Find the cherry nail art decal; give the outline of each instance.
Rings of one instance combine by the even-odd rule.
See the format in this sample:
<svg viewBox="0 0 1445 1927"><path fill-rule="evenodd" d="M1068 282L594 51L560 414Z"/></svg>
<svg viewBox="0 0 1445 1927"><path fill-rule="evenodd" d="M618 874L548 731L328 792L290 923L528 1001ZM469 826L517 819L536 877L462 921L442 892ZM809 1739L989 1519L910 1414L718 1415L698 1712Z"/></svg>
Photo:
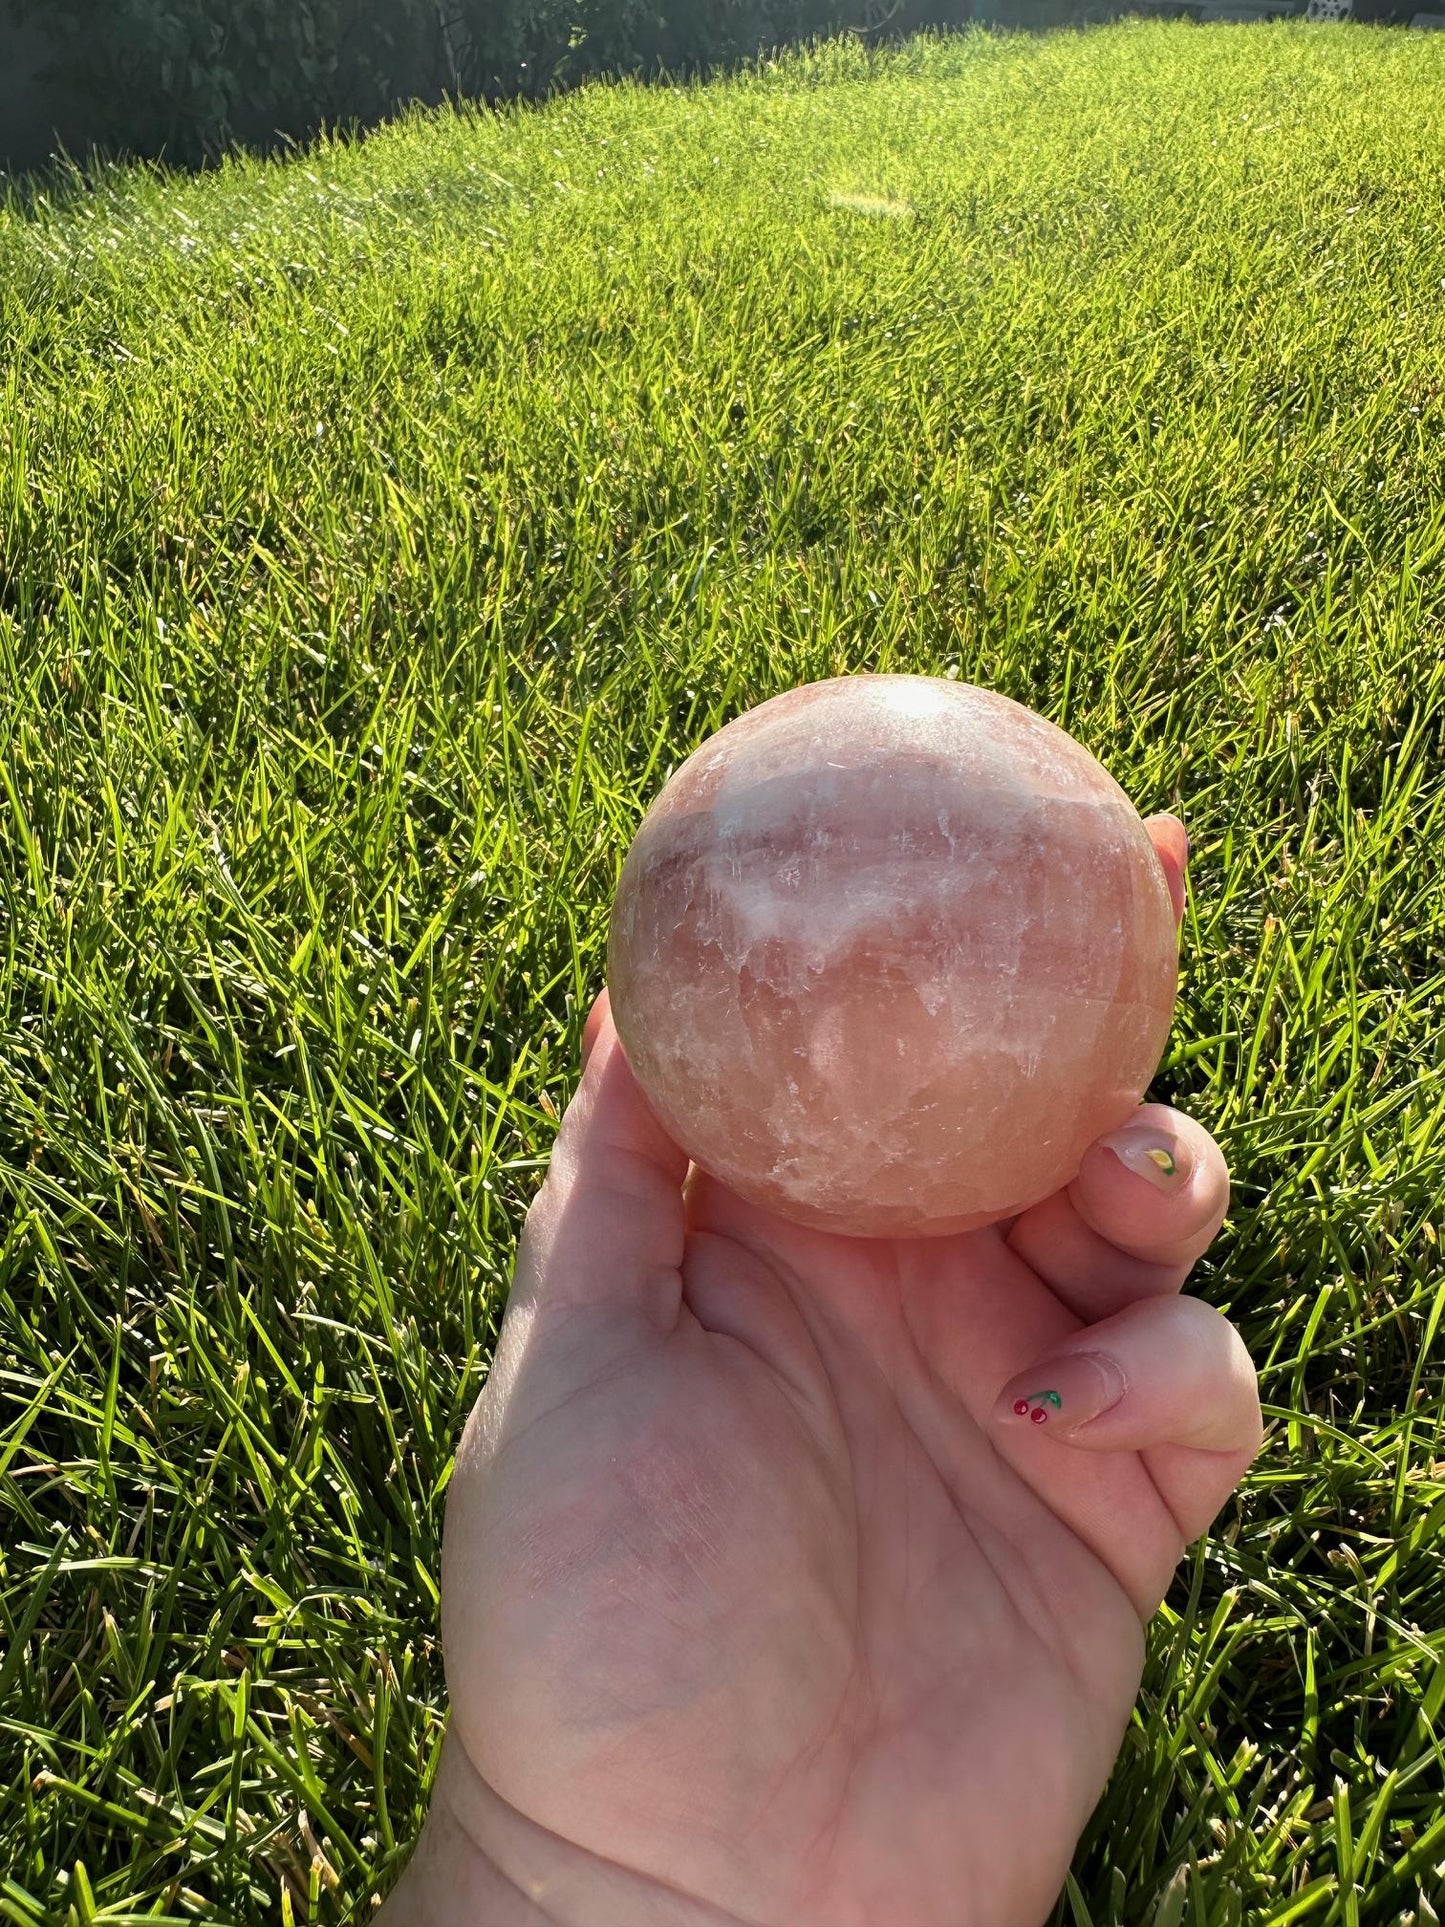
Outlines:
<svg viewBox="0 0 1445 1927"><path fill-rule="evenodd" d="M1014 1399L1012 1410L1018 1417L1027 1417L1035 1426L1047 1423L1050 1406L1057 1411L1062 1408L1062 1398L1056 1390L1044 1390Z"/></svg>
<svg viewBox="0 0 1445 1927"><path fill-rule="evenodd" d="M1022 1421L1039 1427L1053 1422L1053 1433L1062 1442L1070 1439L1120 1403L1128 1389L1124 1372L1116 1360L1103 1352L1069 1351L1038 1359L999 1392L993 1411L997 1421L1016 1428Z"/></svg>

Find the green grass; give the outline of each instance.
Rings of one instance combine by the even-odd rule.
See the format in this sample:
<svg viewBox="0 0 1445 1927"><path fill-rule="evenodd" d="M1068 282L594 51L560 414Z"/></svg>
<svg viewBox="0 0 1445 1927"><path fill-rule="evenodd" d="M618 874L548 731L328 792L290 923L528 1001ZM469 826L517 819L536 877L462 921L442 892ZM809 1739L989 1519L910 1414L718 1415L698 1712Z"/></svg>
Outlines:
<svg viewBox="0 0 1445 1927"><path fill-rule="evenodd" d="M0 207L0 1909L12 1923L363 1919L415 1836L443 1724L435 1574L452 1443L484 1375L517 1228L567 1095L617 864L644 802L690 745L739 709L806 677L877 667L960 674L1034 703L1094 747L1142 806L1181 808L1196 844L1180 1014L1159 1085L1221 1136L1238 1177L1233 1217L1199 1287L1238 1320L1262 1368L1270 1444L1159 1615L1137 1718L1057 1918L1080 1925L1434 1922L1445 1882L1445 1459L1439 1230L1445 1166L1445 39L1359 29L1126 27L1041 42L970 37L873 58L843 46L700 91L595 88L540 112L445 116L194 181L118 172Z"/></svg>

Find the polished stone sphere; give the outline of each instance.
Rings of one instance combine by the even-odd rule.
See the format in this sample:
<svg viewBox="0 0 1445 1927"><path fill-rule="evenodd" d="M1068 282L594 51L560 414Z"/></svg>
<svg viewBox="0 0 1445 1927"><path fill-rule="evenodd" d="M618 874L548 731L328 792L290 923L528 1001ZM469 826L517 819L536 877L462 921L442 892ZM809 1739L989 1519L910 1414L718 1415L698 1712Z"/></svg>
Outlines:
<svg viewBox="0 0 1445 1927"><path fill-rule="evenodd" d="M853 676L801 687L752 709L702 744L655 798L625 858L608 941L611 1008L629 1062L658 1118L695 1163L749 1200L811 1227L864 1236L943 1235L1009 1216L1069 1182L1092 1141L1127 1120L1155 1070L1170 1024L1177 972L1177 936L1166 874L1137 811L1096 759L1060 729L1011 699L956 681L908 676Z"/></svg>

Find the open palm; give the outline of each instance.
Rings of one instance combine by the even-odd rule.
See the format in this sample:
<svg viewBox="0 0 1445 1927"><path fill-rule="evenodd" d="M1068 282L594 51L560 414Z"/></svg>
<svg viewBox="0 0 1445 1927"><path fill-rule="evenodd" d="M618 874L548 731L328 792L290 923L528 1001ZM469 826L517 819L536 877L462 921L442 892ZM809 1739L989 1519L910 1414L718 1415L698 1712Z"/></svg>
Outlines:
<svg viewBox="0 0 1445 1927"><path fill-rule="evenodd" d="M1005 1225L949 1239L877 1242L829 1237L781 1222L689 1170L640 1097L603 1003L593 1015L589 1064L528 1223L496 1363L463 1442L449 1499L442 1607L453 1718L416 1881L430 1868L432 1897L396 1920L493 1922L466 1859L500 1870L537 1919L579 1927L733 1921L771 1927L1029 1927L1045 1917L1115 1757L1140 1679L1143 1632L1187 1541L1205 1528L1259 1445L1255 1374L1231 1326L1177 1288L1218 1227L1228 1196L1223 1159L1202 1129L1159 1107L1144 1107L1117 1150L1096 1146L1070 1190Z"/></svg>

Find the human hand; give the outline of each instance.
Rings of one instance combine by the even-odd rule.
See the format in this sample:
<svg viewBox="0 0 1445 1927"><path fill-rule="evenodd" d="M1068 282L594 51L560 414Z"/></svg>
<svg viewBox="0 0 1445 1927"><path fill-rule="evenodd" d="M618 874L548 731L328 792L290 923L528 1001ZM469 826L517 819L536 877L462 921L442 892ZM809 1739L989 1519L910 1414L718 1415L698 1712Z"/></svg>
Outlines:
<svg viewBox="0 0 1445 1927"><path fill-rule="evenodd" d="M563 1927L1032 1927L1047 1915L1121 1742L1141 1676L1144 1630L1187 1543L1206 1528L1258 1449L1261 1432L1254 1368L1230 1324L1179 1288L1224 1218L1229 1182L1220 1152L1201 1127L1158 1105L1091 1150L1071 1187L1010 1222L948 1239L866 1241L810 1232L748 1205L696 1171L660 1128L631 1076L603 997L588 1022L585 1072L528 1219L495 1364L464 1436L448 1500L442 1614L453 1713L424 1841L385 1915L387 1926ZM1185 836L1172 817L1150 825L1180 908Z"/></svg>

